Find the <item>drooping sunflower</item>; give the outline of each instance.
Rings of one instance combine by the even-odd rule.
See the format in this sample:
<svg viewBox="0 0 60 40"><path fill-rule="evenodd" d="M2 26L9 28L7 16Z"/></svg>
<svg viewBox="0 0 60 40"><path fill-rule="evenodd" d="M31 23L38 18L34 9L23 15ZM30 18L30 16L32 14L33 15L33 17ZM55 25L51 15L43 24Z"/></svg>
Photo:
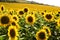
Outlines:
<svg viewBox="0 0 60 40"><path fill-rule="evenodd" d="M6 12L5 14L1 14L0 17L0 26L4 26L5 27L10 24L11 24L12 20L12 16L7 14Z"/></svg>
<svg viewBox="0 0 60 40"><path fill-rule="evenodd" d="M51 36L51 32L49 27L43 26L43 29L46 30L47 34L50 36Z"/></svg>
<svg viewBox="0 0 60 40"><path fill-rule="evenodd" d="M18 33L18 29L17 31L16 26L11 26L13 25L9 26L8 30L8 34L9 40L17 40L18 38L17 39Z"/></svg>
<svg viewBox="0 0 60 40"><path fill-rule="evenodd" d="M53 21L54 17L54 16L51 12L49 13L50 12L44 14L44 19L49 22L52 21Z"/></svg>
<svg viewBox="0 0 60 40"><path fill-rule="evenodd" d="M19 19L17 15L12 15L12 19L17 22L19 22Z"/></svg>
<svg viewBox="0 0 60 40"><path fill-rule="evenodd" d="M35 20L36 21L35 17L36 19L35 15L28 14L25 18L26 19L26 23L30 24L34 24Z"/></svg>
<svg viewBox="0 0 60 40"><path fill-rule="evenodd" d="M36 33L36 39L39 40L47 40L48 39L47 34L45 30L42 29L40 30Z"/></svg>

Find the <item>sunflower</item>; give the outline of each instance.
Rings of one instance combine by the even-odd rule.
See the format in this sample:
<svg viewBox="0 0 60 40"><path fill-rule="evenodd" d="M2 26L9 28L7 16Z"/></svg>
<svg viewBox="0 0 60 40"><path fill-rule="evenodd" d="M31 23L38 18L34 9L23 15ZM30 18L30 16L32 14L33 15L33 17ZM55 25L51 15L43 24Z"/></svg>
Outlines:
<svg viewBox="0 0 60 40"><path fill-rule="evenodd" d="M3 4L2 6L1 4L1 9L0 10L3 11L5 9Z"/></svg>
<svg viewBox="0 0 60 40"><path fill-rule="evenodd" d="M43 26L43 29L46 30L47 34L50 36L51 36L51 32L49 27Z"/></svg>
<svg viewBox="0 0 60 40"><path fill-rule="evenodd" d="M44 12L40 13L43 15L44 15Z"/></svg>
<svg viewBox="0 0 60 40"><path fill-rule="evenodd" d="M24 8L24 12L28 12L28 8Z"/></svg>
<svg viewBox="0 0 60 40"><path fill-rule="evenodd" d="M12 11L9 11L9 15L13 15Z"/></svg>
<svg viewBox="0 0 60 40"><path fill-rule="evenodd" d="M17 29L21 29L20 28L19 24L15 21L14 20L11 24L11 25L16 26Z"/></svg>
<svg viewBox="0 0 60 40"><path fill-rule="evenodd" d="M12 19L17 22L19 22L19 19L17 15L12 15Z"/></svg>
<svg viewBox="0 0 60 40"><path fill-rule="evenodd" d="M56 20L58 26L60 26L60 18Z"/></svg>
<svg viewBox="0 0 60 40"><path fill-rule="evenodd" d="M33 24L35 23L33 22L37 21L35 19L35 15L28 14L25 19L26 19L26 23Z"/></svg>
<svg viewBox="0 0 60 40"><path fill-rule="evenodd" d="M7 14L6 12L5 14L1 14L0 17L0 26L4 26L5 27L10 24L11 24L12 20L12 16Z"/></svg>
<svg viewBox="0 0 60 40"><path fill-rule="evenodd" d="M53 13L54 15L58 14L58 11L53 11Z"/></svg>
<svg viewBox="0 0 60 40"><path fill-rule="evenodd" d="M55 11L54 14L55 19L58 19L59 18L59 14L58 11Z"/></svg>
<svg viewBox="0 0 60 40"><path fill-rule="evenodd" d="M54 17L52 13L45 13L44 15L44 19L49 22L52 21L53 21Z"/></svg>
<svg viewBox="0 0 60 40"><path fill-rule="evenodd" d="M39 10L42 12L39 12L41 16L42 14L42 17L45 13L46 12Z"/></svg>
<svg viewBox="0 0 60 40"><path fill-rule="evenodd" d="M55 28L59 28L60 26L60 18L56 19L58 20L55 20L57 24L58 27Z"/></svg>
<svg viewBox="0 0 60 40"><path fill-rule="evenodd" d="M36 12L35 10L33 11L29 11L29 14L34 15L39 12Z"/></svg>
<svg viewBox="0 0 60 40"><path fill-rule="evenodd" d="M39 40L47 40L48 36L47 38L47 34L45 30L42 29L40 30L36 33L36 39Z"/></svg>
<svg viewBox="0 0 60 40"><path fill-rule="evenodd" d="M9 40L17 40L18 38L17 39L18 33L18 29L17 31L16 26L11 26L13 25L9 26L8 30L8 34Z"/></svg>
<svg viewBox="0 0 60 40"><path fill-rule="evenodd" d="M9 15L17 15L17 12L15 10L11 9L9 11Z"/></svg>
<svg viewBox="0 0 60 40"><path fill-rule="evenodd" d="M17 15L20 17L25 16L25 15L24 11L20 10L18 12L17 10Z"/></svg>
<svg viewBox="0 0 60 40"><path fill-rule="evenodd" d="M7 13L9 12L7 11L9 10L5 9L4 5L1 5L1 6L0 10L2 14Z"/></svg>

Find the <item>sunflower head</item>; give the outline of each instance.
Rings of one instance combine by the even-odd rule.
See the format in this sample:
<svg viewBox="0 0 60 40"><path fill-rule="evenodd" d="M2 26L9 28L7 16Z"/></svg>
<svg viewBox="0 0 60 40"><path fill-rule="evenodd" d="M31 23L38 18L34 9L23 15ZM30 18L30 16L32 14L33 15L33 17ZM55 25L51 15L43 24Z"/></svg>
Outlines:
<svg viewBox="0 0 60 40"><path fill-rule="evenodd" d="M58 26L60 26L60 18L56 20Z"/></svg>
<svg viewBox="0 0 60 40"><path fill-rule="evenodd" d="M12 20L11 16L7 14L1 14L0 19L0 25L2 26L6 26L10 24Z"/></svg>
<svg viewBox="0 0 60 40"><path fill-rule="evenodd" d="M49 14L45 14L47 15L45 17L49 20L53 17Z"/></svg>
<svg viewBox="0 0 60 40"><path fill-rule="evenodd" d="M18 15L23 15L25 13L21 10L19 10L18 13Z"/></svg>
<svg viewBox="0 0 60 40"><path fill-rule="evenodd" d="M36 34L36 39L39 40L47 40L48 36L47 38L47 34L46 31L42 29L43 30L39 30Z"/></svg>
<svg viewBox="0 0 60 40"><path fill-rule="evenodd" d="M33 24L34 24L35 20L35 16L34 15L30 15L30 14L26 16L26 23Z"/></svg>
<svg viewBox="0 0 60 40"><path fill-rule="evenodd" d="M14 26L16 26L16 23L14 22L10 23Z"/></svg>
<svg viewBox="0 0 60 40"><path fill-rule="evenodd" d="M12 15L12 19L17 22L19 22L19 19L17 15Z"/></svg>
<svg viewBox="0 0 60 40"><path fill-rule="evenodd" d="M54 17L52 14L53 13L46 13L44 16L45 20L49 22L49 21L53 21Z"/></svg>
<svg viewBox="0 0 60 40"><path fill-rule="evenodd" d="M21 29L20 28L19 24L15 21L14 20L11 24L11 25L16 26L17 29Z"/></svg>
<svg viewBox="0 0 60 40"><path fill-rule="evenodd" d="M8 34L9 38L14 39L18 36L18 29L17 31L16 26L9 26L8 30Z"/></svg>
<svg viewBox="0 0 60 40"><path fill-rule="evenodd" d="M40 13L43 15L44 15L44 12Z"/></svg>
<svg viewBox="0 0 60 40"><path fill-rule="evenodd" d="M1 23L4 24L8 24L10 20L8 16L4 16L2 17L1 18Z"/></svg>
<svg viewBox="0 0 60 40"><path fill-rule="evenodd" d="M58 20L55 20L57 24L58 27L55 28L59 28L60 26L60 18L56 19Z"/></svg>
<svg viewBox="0 0 60 40"><path fill-rule="evenodd" d="M40 14L40 15L44 16L42 15L45 15L45 12L43 11L39 12Z"/></svg>
<svg viewBox="0 0 60 40"><path fill-rule="evenodd" d="M28 8L24 8L24 12L28 12Z"/></svg>
<svg viewBox="0 0 60 40"><path fill-rule="evenodd" d="M1 11L3 11L5 9L3 5L1 5Z"/></svg>
<svg viewBox="0 0 60 40"><path fill-rule="evenodd" d="M10 31L10 35L11 37L15 37L16 34L14 29L11 29Z"/></svg>
<svg viewBox="0 0 60 40"><path fill-rule="evenodd" d="M38 34L39 36L39 38L44 39L45 39L45 34L46 33L42 32Z"/></svg>
<svg viewBox="0 0 60 40"><path fill-rule="evenodd" d="M11 9L10 9L8 13L10 15L17 15L17 12L15 10Z"/></svg>
<svg viewBox="0 0 60 40"><path fill-rule="evenodd" d="M11 15L13 15L11 11L8 13Z"/></svg>
<svg viewBox="0 0 60 40"><path fill-rule="evenodd" d="M25 16L25 14L23 10L19 10L18 9L17 14L19 17Z"/></svg>
<svg viewBox="0 0 60 40"><path fill-rule="evenodd" d="M30 23L33 22L33 17L31 16L30 15L27 19Z"/></svg>
<svg viewBox="0 0 60 40"><path fill-rule="evenodd" d="M43 26L43 29L46 30L47 34L50 36L51 36L51 32L49 27Z"/></svg>
<svg viewBox="0 0 60 40"><path fill-rule="evenodd" d="M25 13L23 11L19 11L19 15L23 15Z"/></svg>

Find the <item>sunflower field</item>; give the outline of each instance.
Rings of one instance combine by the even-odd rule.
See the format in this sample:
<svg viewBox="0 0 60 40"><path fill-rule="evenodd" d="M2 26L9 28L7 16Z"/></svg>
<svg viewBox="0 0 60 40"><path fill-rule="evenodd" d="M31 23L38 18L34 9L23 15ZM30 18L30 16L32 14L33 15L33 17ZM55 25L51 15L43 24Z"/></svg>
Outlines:
<svg viewBox="0 0 60 40"><path fill-rule="evenodd" d="M13 9L10 10L6 9L5 8L2 4L0 8L1 9L0 12L0 40L60 40L60 12L56 11L54 12L47 10L48 11L44 10L46 11L41 11L41 12L36 10L32 11L28 8L23 8L21 11L21 9L17 11Z"/></svg>

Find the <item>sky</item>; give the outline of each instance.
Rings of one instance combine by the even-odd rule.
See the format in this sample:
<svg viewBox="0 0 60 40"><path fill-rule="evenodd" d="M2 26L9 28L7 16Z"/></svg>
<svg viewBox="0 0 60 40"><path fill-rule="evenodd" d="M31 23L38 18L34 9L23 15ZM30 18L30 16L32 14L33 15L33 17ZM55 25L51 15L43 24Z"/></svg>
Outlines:
<svg viewBox="0 0 60 40"><path fill-rule="evenodd" d="M60 8L60 0L27 0L30 1L34 1L34 2L46 4L55 6L59 6Z"/></svg>
<svg viewBox="0 0 60 40"><path fill-rule="evenodd" d="M60 0L26 0L28 1L34 1L34 2L46 4L55 6L59 6L60 8ZM22 1L20 0L8 0L9 1L19 1L17 2ZM0 0L0 1L4 1L4 0ZM21 0L23 1L25 1L25 0ZM7 0L5 0L6 2Z"/></svg>

